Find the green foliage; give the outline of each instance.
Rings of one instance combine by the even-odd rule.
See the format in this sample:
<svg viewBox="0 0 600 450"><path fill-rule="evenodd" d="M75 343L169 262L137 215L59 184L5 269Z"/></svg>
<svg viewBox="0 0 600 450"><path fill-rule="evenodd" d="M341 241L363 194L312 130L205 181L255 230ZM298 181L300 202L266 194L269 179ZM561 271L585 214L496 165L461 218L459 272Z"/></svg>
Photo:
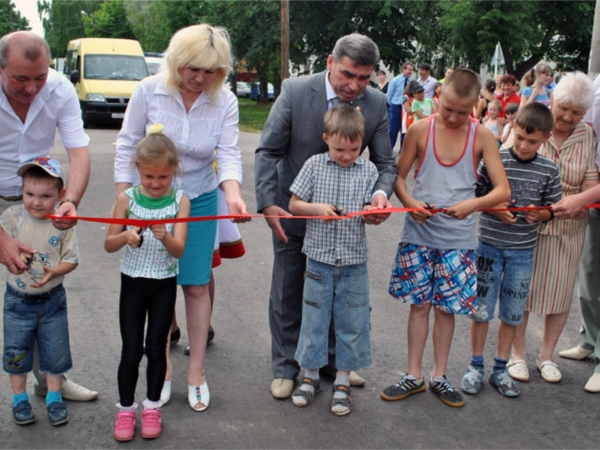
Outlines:
<svg viewBox="0 0 600 450"><path fill-rule="evenodd" d="M568 2L560 1L506 1L453 0L436 2L442 12L439 23L440 28L447 37L443 45L445 51L455 55L464 63L471 67L478 69L482 64L489 64L497 42L501 43L508 73L513 74L519 79L530 69L543 59L550 59L556 62L559 68L586 70L590 47L593 22L594 0Z"/></svg>
<svg viewBox="0 0 600 450"><path fill-rule="evenodd" d="M239 98L239 116L240 114L239 124L240 130L244 132L260 132L262 131L273 103L271 102L265 104L261 104L255 101L248 99L243 99Z"/></svg>
<svg viewBox="0 0 600 450"><path fill-rule="evenodd" d="M19 30L29 30L29 23L27 19L21 16L20 12L16 8L14 4L9 0L0 0L0 36Z"/></svg>
<svg viewBox="0 0 600 450"><path fill-rule="evenodd" d="M123 0L105 0L95 12L82 14L82 20L84 24L86 36L91 37L122 38L127 39L137 39L127 18Z"/></svg>
<svg viewBox="0 0 600 450"><path fill-rule="evenodd" d="M42 19L42 23L45 33L45 38L50 46L51 52L54 57L63 57L66 52L67 45L70 40L81 38L86 36L81 12L84 11L88 14L92 14L101 6L101 2L97 0L38 0L38 11Z"/></svg>

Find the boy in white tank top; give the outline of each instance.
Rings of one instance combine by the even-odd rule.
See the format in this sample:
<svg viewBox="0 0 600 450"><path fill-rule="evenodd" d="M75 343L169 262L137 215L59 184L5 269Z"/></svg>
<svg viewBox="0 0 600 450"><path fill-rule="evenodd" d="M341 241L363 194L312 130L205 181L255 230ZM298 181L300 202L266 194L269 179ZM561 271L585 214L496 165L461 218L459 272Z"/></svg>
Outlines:
<svg viewBox="0 0 600 450"><path fill-rule="evenodd" d="M380 395L384 400L395 401L425 390L425 382L422 371L422 359L429 329L429 316L433 305L435 317L433 338L434 366L429 381L430 390L449 406L460 407L464 405L464 398L452 385L445 375L454 329L454 314L468 314L476 310L476 283L475 262L476 234L473 212L493 207L510 199L510 189L493 134L470 117L481 87L478 75L467 69L458 69L448 76L442 88L439 113L426 120L416 122L407 133L403 150L397 164L399 172L394 191L404 206L419 209L407 215L392 274L389 289L391 295L411 304L408 325L408 372L401 380L385 389ZM488 168L494 188L486 196L475 198L476 168L482 159ZM409 193L405 181L415 160L418 165L413 193Z"/></svg>

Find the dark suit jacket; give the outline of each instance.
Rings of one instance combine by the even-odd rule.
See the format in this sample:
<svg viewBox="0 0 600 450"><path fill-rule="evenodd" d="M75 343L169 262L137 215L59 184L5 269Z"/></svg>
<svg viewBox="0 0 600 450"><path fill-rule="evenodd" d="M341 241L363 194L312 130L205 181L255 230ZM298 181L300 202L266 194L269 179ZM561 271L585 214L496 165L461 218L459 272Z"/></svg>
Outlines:
<svg viewBox="0 0 600 450"><path fill-rule="evenodd" d="M272 108L262 134L255 156L255 175L257 206L259 213L267 206L277 205L287 210L291 196L289 189L306 160L316 154L329 151L323 139L324 125L323 120L328 108L325 81L326 71L318 74L284 80L282 87L282 91ZM390 199L397 175L397 171L390 143L386 100L385 95L368 86L365 90L352 104L359 107L365 119L366 129L362 144L361 152L369 147L369 157L380 173L374 190L384 190ZM299 236L304 236L304 220L283 220L282 224L285 230Z"/></svg>

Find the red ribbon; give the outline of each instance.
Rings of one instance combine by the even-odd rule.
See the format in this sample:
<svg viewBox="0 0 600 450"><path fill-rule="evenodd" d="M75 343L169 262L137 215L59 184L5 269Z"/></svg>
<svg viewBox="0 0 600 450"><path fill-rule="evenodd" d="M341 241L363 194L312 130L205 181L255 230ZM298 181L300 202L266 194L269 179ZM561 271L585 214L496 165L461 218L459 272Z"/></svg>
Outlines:
<svg viewBox="0 0 600 450"><path fill-rule="evenodd" d="M239 215L226 215L204 216L184 218L156 219L151 221L143 219L110 218L75 216L65 216L47 215L48 218L62 220L79 220L99 223L125 225L135 226L144 228L154 224L184 223L213 220L249 218L306 219L343 220L355 217L375 214L408 213L421 210L422 208L390 207L392 208L382 208L352 212L338 216L272 216L259 214ZM522 212L538 210L548 210L552 208L551 206L535 206L533 207L520 207L496 208L481 210L481 212L500 212L504 211L517 212ZM584 206L584 209L596 209L600 208L600 203L595 203ZM439 208L428 210L432 213L446 212L447 208Z"/></svg>

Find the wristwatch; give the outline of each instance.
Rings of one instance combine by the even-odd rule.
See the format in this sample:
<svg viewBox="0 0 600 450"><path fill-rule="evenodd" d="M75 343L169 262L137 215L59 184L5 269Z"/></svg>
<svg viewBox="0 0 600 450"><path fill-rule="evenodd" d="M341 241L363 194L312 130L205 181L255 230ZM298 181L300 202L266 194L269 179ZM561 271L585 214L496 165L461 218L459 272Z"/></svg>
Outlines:
<svg viewBox="0 0 600 450"><path fill-rule="evenodd" d="M77 209L78 205L73 199L67 198L59 202L59 206L62 206L63 204L68 202L73 204Z"/></svg>

